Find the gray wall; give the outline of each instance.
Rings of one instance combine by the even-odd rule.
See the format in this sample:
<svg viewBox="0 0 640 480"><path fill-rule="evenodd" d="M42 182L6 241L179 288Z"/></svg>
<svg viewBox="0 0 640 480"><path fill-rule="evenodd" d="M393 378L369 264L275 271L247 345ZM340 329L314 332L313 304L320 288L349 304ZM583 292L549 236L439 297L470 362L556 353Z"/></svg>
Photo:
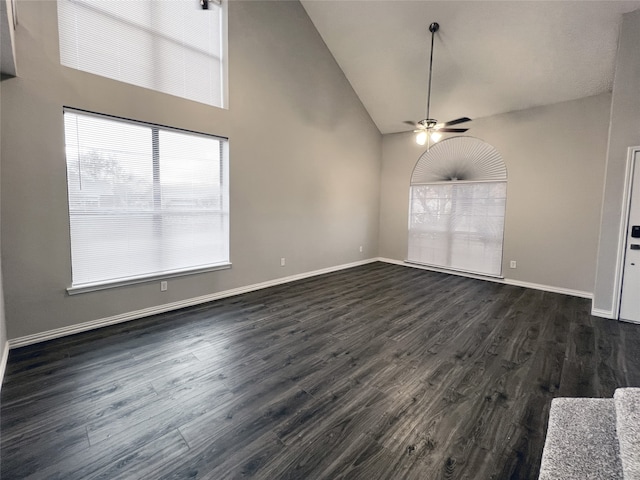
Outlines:
<svg viewBox="0 0 640 480"><path fill-rule="evenodd" d="M504 246L503 274L507 279L588 293L593 291L607 136L606 127L611 99L609 93L593 97L474 120L467 135L477 137L494 146L501 154L508 170L508 190ZM383 136L383 156L381 185L380 256L396 260L405 260L407 252L407 239L409 179L416 162L425 149L415 144L410 133ZM517 269L508 269L509 260L517 260Z"/></svg>
<svg viewBox="0 0 640 480"><path fill-rule="evenodd" d="M616 313L619 290L617 272L625 171L628 147L640 146L640 48L640 10L624 15L620 35L614 81L611 115L611 129L607 154L606 180L600 230L597 270L593 304L594 312L603 316L612 316Z"/></svg>
<svg viewBox="0 0 640 480"><path fill-rule="evenodd" d="M55 1L21 2L16 40L20 77L2 82L2 242L7 328L10 339L283 277L354 262L377 256L381 136L298 2L229 2L229 110L214 108L61 67L59 63ZM62 113L63 105L224 136L230 138L231 256L233 269L170 279L168 292L160 292L159 281L69 297L65 290L71 283L71 270ZM287 258L287 267L280 267L280 256Z"/></svg>
<svg viewBox="0 0 640 480"><path fill-rule="evenodd" d="M2 257L0 254L0 365L4 356L7 352L5 350L7 346L7 337L5 313L4 299ZM0 79L0 120L2 117L2 110L1 106L2 102L2 89L3 83ZM2 135L0 135L0 180L1 178L1 167L2 159L1 155L2 149ZM0 232L1 232L1 201L0 199ZM2 382L2 377L3 371L0 371L0 387ZM1 185L0 187L0 197L1 199ZM1 241L0 239L0 252L1 250Z"/></svg>

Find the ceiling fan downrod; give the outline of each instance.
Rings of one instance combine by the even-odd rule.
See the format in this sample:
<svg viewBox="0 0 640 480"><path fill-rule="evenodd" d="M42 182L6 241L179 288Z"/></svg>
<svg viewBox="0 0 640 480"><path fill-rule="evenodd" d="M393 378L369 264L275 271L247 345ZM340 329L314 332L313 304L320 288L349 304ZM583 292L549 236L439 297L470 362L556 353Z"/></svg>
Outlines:
<svg viewBox="0 0 640 480"><path fill-rule="evenodd" d="M435 34L439 30L440 26L437 22L432 22L429 27L431 34L431 46L429 62L429 69L428 86L426 108L426 117L414 124L410 121L404 122L415 125L416 141L419 145L423 145L428 141L438 142L443 133L462 133L467 131L467 128L448 128L452 126L472 120L467 117L461 117L447 122L441 123L430 117L430 107L432 83L433 63L433 57Z"/></svg>
<svg viewBox="0 0 640 480"><path fill-rule="evenodd" d="M433 60L434 42L435 34L439 29L439 24L436 22L432 22L429 27L429 31L431 32L431 45L429 67L428 92L427 97L426 114L426 118L420 122L422 124L427 127L426 123L433 123L434 126L437 122L431 119L429 114L430 112L430 100L431 96L432 76L432 68Z"/></svg>

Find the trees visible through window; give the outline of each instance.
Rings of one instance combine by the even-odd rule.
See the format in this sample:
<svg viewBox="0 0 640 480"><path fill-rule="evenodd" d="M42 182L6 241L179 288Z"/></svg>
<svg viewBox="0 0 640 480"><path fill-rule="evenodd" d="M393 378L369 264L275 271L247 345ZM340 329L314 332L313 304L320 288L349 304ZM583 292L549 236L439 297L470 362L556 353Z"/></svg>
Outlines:
<svg viewBox="0 0 640 480"><path fill-rule="evenodd" d="M226 139L107 117L66 109L64 113L72 262L72 287L123 282L142 278L180 273L223 266L229 264L227 144Z"/></svg>

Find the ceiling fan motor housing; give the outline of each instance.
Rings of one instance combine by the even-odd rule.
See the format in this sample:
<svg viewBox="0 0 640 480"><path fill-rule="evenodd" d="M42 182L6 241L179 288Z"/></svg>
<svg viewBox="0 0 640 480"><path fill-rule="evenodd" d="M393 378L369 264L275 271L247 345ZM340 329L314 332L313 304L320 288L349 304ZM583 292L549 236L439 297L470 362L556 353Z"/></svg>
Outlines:
<svg viewBox="0 0 640 480"><path fill-rule="evenodd" d="M435 127L437 123L437 120L433 119L423 119L418 122L418 124L427 129L431 129Z"/></svg>

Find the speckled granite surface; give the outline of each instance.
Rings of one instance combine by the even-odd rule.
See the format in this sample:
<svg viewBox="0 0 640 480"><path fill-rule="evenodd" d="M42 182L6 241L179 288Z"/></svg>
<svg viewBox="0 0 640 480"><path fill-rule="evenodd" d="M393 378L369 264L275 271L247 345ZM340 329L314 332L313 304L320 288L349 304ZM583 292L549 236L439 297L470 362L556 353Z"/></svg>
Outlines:
<svg viewBox="0 0 640 480"><path fill-rule="evenodd" d="M614 399L570 398L556 398L552 402L546 440L541 465L539 480L614 480L623 479L622 465L620 459L618 441L616 433L616 413Z"/></svg>
<svg viewBox="0 0 640 480"><path fill-rule="evenodd" d="M625 480L640 480L640 388L622 388L615 391L614 399L616 410L616 424L620 453Z"/></svg>

